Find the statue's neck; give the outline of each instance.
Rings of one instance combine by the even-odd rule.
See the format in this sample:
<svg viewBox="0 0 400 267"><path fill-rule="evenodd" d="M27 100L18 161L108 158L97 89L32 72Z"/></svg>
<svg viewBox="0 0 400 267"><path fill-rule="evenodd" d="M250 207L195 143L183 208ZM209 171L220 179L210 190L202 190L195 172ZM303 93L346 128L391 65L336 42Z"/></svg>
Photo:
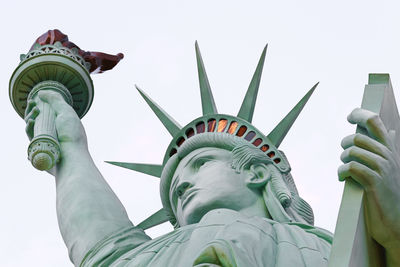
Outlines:
<svg viewBox="0 0 400 267"><path fill-rule="evenodd" d="M227 224L235 221L240 218L248 218L256 216L262 218L266 218L271 219L271 218L265 206L264 201L259 205L250 207L237 211L230 209L220 208L222 209L214 209L207 212L200 220L199 225L222 224Z"/></svg>

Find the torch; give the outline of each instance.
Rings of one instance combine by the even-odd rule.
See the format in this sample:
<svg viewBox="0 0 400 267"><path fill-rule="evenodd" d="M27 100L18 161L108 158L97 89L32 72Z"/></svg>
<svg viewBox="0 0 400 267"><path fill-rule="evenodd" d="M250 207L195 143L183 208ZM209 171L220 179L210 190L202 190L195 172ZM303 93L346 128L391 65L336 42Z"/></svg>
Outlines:
<svg viewBox="0 0 400 267"><path fill-rule="evenodd" d="M49 170L59 161L61 152L57 136L55 121L56 114L49 104L40 100L37 93L43 90L51 90L60 94L66 102L73 107L80 119L87 113L91 105L94 93L92 80L89 72L101 72L112 68L123 58L123 54L112 55L96 52L85 52L73 43L69 41L67 35L62 34L59 30L51 30L38 38L28 53L21 55L19 64L11 77L9 85L9 94L11 103L18 114L23 118L27 104L31 100L35 101L40 112L35 121L33 137L28 147L28 158L34 167L40 170Z"/></svg>

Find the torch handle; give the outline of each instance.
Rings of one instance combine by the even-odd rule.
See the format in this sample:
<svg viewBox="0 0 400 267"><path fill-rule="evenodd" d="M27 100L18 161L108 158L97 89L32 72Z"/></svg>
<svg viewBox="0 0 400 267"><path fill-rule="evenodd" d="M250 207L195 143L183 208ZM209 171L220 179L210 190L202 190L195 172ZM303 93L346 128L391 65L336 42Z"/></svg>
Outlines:
<svg viewBox="0 0 400 267"><path fill-rule="evenodd" d="M42 90L51 90L61 94L63 98L68 104L72 105L72 97L67 89L60 83L52 81L46 81L38 84L34 87L28 97L28 100L34 100L39 110L39 113L35 120L34 129L34 135L28 148L28 158L36 169L41 170L50 170L60 160L60 148L58 140L55 122L56 114L49 103L44 102L39 98L37 93Z"/></svg>

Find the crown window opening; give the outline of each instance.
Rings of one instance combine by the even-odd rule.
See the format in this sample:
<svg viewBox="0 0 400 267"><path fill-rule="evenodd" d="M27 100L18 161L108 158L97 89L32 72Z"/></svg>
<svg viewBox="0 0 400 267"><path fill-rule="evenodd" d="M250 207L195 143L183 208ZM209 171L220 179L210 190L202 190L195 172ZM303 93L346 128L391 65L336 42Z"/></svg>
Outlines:
<svg viewBox="0 0 400 267"><path fill-rule="evenodd" d="M200 122L196 124L196 129L197 133L201 133L205 132L205 124L204 122Z"/></svg>
<svg viewBox="0 0 400 267"><path fill-rule="evenodd" d="M272 151L267 154L270 158L271 158L275 156L275 152L273 151Z"/></svg>
<svg viewBox="0 0 400 267"><path fill-rule="evenodd" d="M216 125L216 120L214 119L210 119L208 122L208 132L214 132Z"/></svg>
<svg viewBox="0 0 400 267"><path fill-rule="evenodd" d="M255 137L256 133L254 131L250 131L245 137L244 139L248 141L250 141Z"/></svg>
<svg viewBox="0 0 400 267"><path fill-rule="evenodd" d="M273 160L276 164L280 163L281 161L281 159L279 158L277 158Z"/></svg>
<svg viewBox="0 0 400 267"><path fill-rule="evenodd" d="M229 127L227 132L232 135L234 134L237 128L238 124L236 121L232 121Z"/></svg>
<svg viewBox="0 0 400 267"><path fill-rule="evenodd" d="M269 148L270 147L266 144L264 144L260 149L264 152L266 152Z"/></svg>
<svg viewBox="0 0 400 267"><path fill-rule="evenodd" d="M226 128L227 124L227 120L225 119L220 119L218 125L217 132L224 132L224 131Z"/></svg>
<svg viewBox="0 0 400 267"><path fill-rule="evenodd" d="M261 138L257 138L253 143L253 145L257 147L262 143L262 139Z"/></svg>
<svg viewBox="0 0 400 267"><path fill-rule="evenodd" d="M194 131L193 128L188 128L190 129L187 129L185 133L186 133L187 138L189 138L193 136L194 135Z"/></svg>
<svg viewBox="0 0 400 267"><path fill-rule="evenodd" d="M176 143L178 146L179 147L184 143L185 139L184 137L179 137Z"/></svg>
<svg viewBox="0 0 400 267"><path fill-rule="evenodd" d="M241 126L236 134L237 136L242 137L247 130L247 127L245 126Z"/></svg>
<svg viewBox="0 0 400 267"><path fill-rule="evenodd" d="M177 151L174 147L170 152L169 156L172 157L175 153L176 155Z"/></svg>

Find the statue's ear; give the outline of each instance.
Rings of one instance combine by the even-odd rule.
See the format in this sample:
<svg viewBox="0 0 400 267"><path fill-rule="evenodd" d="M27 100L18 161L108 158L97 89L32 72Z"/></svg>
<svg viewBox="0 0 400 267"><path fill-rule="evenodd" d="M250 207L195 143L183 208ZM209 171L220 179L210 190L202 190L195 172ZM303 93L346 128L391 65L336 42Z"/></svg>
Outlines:
<svg viewBox="0 0 400 267"><path fill-rule="evenodd" d="M270 172L266 165L261 163L256 163L258 164L253 164L250 168L248 176L246 179L246 183L249 188L259 188L265 186L267 182L270 177Z"/></svg>

